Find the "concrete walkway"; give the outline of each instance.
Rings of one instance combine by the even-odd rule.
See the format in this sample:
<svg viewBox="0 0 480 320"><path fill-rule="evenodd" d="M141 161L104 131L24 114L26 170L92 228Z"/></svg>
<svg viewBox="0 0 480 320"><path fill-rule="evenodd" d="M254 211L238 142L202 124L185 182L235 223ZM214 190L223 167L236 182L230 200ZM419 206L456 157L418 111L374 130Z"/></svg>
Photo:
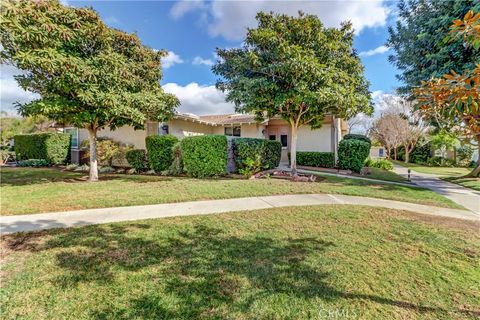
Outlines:
<svg viewBox="0 0 480 320"><path fill-rule="evenodd" d="M292 206L325 205L362 205L404 210L432 215L480 221L480 216L469 211L463 210L444 208L387 200L353 196L324 194L306 194L302 195L285 195L202 201L176 203L140 206L94 209L52 213L0 217L0 233L5 234L24 231L31 231L54 228L72 227L97 224L145 219L220 213L236 211L265 209Z"/></svg>
<svg viewBox="0 0 480 320"><path fill-rule="evenodd" d="M417 185L431 190L453 201L475 213L480 214L480 192L475 191L456 184L441 180L438 176L430 174L422 173L412 170L411 171L411 181ZM408 175L408 168L395 164L394 165L394 172L402 176L407 177Z"/></svg>

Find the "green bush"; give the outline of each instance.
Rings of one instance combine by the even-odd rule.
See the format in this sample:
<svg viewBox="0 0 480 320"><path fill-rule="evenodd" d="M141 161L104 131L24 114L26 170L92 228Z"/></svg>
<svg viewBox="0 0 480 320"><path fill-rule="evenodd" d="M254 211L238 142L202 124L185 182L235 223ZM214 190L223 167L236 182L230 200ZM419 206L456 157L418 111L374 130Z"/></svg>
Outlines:
<svg viewBox="0 0 480 320"><path fill-rule="evenodd" d="M174 154L174 159L169 169L169 174L172 175L179 175L183 173L183 161L180 142L177 142L172 148L173 156Z"/></svg>
<svg viewBox="0 0 480 320"><path fill-rule="evenodd" d="M128 162L128 164L138 172L140 172L145 171L148 167L147 159L145 150L141 149L134 149L126 152L126 158Z"/></svg>
<svg viewBox="0 0 480 320"><path fill-rule="evenodd" d="M205 135L203 136L195 136L184 138L181 142L181 149L183 160L184 169L189 176L196 177L200 177L218 176L226 174L226 171L228 159L228 145L227 138L222 135Z"/></svg>
<svg viewBox="0 0 480 320"><path fill-rule="evenodd" d="M256 138L236 138L232 140L232 146L235 164L238 171L248 170L244 172L249 172L253 170L257 172L262 170L275 168L279 166L281 155L281 143L278 141L268 140Z"/></svg>
<svg viewBox="0 0 480 320"><path fill-rule="evenodd" d="M364 165L367 167L379 168L385 170L389 170L389 171L393 170L393 163L385 159L380 159L376 160L369 158L365 161Z"/></svg>
<svg viewBox="0 0 480 320"><path fill-rule="evenodd" d="M346 134L343 138L343 140L357 140L366 142L370 144L371 146L371 139L364 135L358 134Z"/></svg>
<svg viewBox="0 0 480 320"><path fill-rule="evenodd" d="M17 165L20 167L46 167L50 164L49 163L47 160L43 159L30 159L26 160L23 160L19 161Z"/></svg>
<svg viewBox="0 0 480 320"><path fill-rule="evenodd" d="M157 172L165 171L170 167L174 159L172 148L178 141L177 137L170 135L163 135L161 136L148 136L146 139L147 156L150 168Z"/></svg>
<svg viewBox="0 0 480 320"><path fill-rule="evenodd" d="M44 159L50 164L56 164L67 163L70 157L71 135L63 133L38 133L32 134L18 135L14 136L14 142L16 157L18 160L37 159Z"/></svg>
<svg viewBox="0 0 480 320"><path fill-rule="evenodd" d="M333 152L305 152L301 151L296 153L297 165L304 166L318 167L329 168L335 168L335 160ZM289 154L289 162L290 160L290 152Z"/></svg>
<svg viewBox="0 0 480 320"><path fill-rule="evenodd" d="M265 169L273 169L278 167L280 163L282 146L280 141L270 140L264 140L264 148L262 157L263 162L262 165L263 165Z"/></svg>
<svg viewBox="0 0 480 320"><path fill-rule="evenodd" d="M98 137L97 140L97 149L96 151L98 164L102 166L108 166L112 167L115 164L125 165L125 161L129 162L126 158L126 153L131 150L132 150L132 146L123 144L119 142L106 137ZM86 150L82 158L87 162L89 162L90 155L89 146L89 140L84 140L81 144L81 148Z"/></svg>
<svg viewBox="0 0 480 320"><path fill-rule="evenodd" d="M469 166L470 163L474 152L473 148L472 148L468 145L464 145L460 147L459 147L456 152L457 152L457 160L459 165L462 166Z"/></svg>
<svg viewBox="0 0 480 320"><path fill-rule="evenodd" d="M338 154L338 164L341 169L350 170L359 173L364 165L365 161L369 155L370 148L370 144L366 142L360 140L354 139L349 139L345 140L341 140L339 145Z"/></svg>

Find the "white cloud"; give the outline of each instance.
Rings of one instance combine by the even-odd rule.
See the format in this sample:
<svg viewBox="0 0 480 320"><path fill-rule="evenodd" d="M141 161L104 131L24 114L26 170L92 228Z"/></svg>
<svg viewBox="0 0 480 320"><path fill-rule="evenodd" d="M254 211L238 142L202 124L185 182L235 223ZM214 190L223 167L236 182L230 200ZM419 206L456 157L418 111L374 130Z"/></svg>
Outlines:
<svg viewBox="0 0 480 320"><path fill-rule="evenodd" d="M197 56L193 59L192 64L195 65L201 65L212 66L214 64L213 60L209 59L204 59L198 56Z"/></svg>
<svg viewBox="0 0 480 320"><path fill-rule="evenodd" d="M104 22L107 24L112 25L120 23L120 20L114 16L106 16L108 17L104 18Z"/></svg>
<svg viewBox="0 0 480 320"><path fill-rule="evenodd" d="M176 64L180 64L184 62L179 55L178 55L172 51L168 51L168 52L167 56L161 59L162 67L165 69L167 69L175 65Z"/></svg>
<svg viewBox="0 0 480 320"><path fill-rule="evenodd" d="M18 85L13 76L22 74L22 71L12 66L3 64L0 67L0 110L11 113L11 112L15 112L14 102L27 103L35 99L39 98L39 95L24 90Z"/></svg>
<svg viewBox="0 0 480 320"><path fill-rule="evenodd" d="M246 28L256 26L255 14L260 11L267 12L271 11L284 14L297 15L299 10L309 14L317 15L327 27L339 26L341 21L350 20L358 34L363 28L384 26L391 9L383 4L383 0L357 1L340 0L336 1L270 1L266 0L250 1L229 1L215 0L210 2L182 0L173 6L170 13L173 18L177 19L191 12L198 12L200 18L207 26L210 36L221 36L229 40L240 40L245 36Z"/></svg>
<svg viewBox="0 0 480 320"><path fill-rule="evenodd" d="M165 91L166 92L174 94L179 98L181 104L178 112L191 113L199 115L214 114L223 114L234 113L234 105L225 101L225 94L213 86L203 86L196 83L191 83L185 86L178 85L177 83L168 83L162 86Z"/></svg>
<svg viewBox="0 0 480 320"><path fill-rule="evenodd" d="M379 54L382 54L389 51L389 49L387 46L383 45L374 49L366 51L363 51L359 53L359 56L362 56L367 57Z"/></svg>

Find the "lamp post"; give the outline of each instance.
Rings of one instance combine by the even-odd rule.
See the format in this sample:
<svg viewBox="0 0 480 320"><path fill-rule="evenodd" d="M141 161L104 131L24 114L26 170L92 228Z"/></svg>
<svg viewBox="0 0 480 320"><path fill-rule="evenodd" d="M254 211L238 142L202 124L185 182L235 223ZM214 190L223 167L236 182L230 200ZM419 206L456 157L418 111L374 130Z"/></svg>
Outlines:
<svg viewBox="0 0 480 320"><path fill-rule="evenodd" d="M408 169L408 181L411 181L411 169Z"/></svg>

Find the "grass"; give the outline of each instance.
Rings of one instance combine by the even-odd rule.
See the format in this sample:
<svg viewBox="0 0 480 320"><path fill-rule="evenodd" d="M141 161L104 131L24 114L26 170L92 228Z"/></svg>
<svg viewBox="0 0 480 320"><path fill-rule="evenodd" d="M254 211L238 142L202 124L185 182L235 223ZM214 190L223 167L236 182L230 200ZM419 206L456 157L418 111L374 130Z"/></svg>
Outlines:
<svg viewBox="0 0 480 320"><path fill-rule="evenodd" d="M296 182L274 179L249 180L229 179L197 179L155 176L129 175L101 175L101 181L96 183L87 183L85 173L63 172L53 168L1 168L1 191L2 199L0 206L2 215L26 214L94 208L140 205L200 200L244 197L266 195L318 193L328 193L372 197L454 208L461 208L459 205L429 190L414 187L393 185L361 180L333 177L326 177L317 183Z"/></svg>
<svg viewBox="0 0 480 320"><path fill-rule="evenodd" d="M418 172L422 173L431 174L443 177L456 177L465 175L469 173L472 169L463 167L433 167L421 165L410 163L407 164L401 161L391 161L404 167L406 167Z"/></svg>
<svg viewBox="0 0 480 320"><path fill-rule="evenodd" d="M0 318L5 319L23 318L34 319L286 319L478 319L480 312L478 303L480 270L478 266L480 247L479 226L467 221L411 214L400 211L351 206L321 206L283 208L205 216L182 217L102 225L2 237L3 258Z"/></svg>
<svg viewBox="0 0 480 320"><path fill-rule="evenodd" d="M450 182L458 184L465 187L470 188L477 191L480 191L480 178L466 178L458 177L460 178L454 177L443 177L442 179Z"/></svg>
<svg viewBox="0 0 480 320"><path fill-rule="evenodd" d="M392 171L384 170L379 168L375 168L371 167L370 169L369 167L369 174L366 176L361 176L367 178L380 180L396 182L407 182L407 179L399 175Z"/></svg>

